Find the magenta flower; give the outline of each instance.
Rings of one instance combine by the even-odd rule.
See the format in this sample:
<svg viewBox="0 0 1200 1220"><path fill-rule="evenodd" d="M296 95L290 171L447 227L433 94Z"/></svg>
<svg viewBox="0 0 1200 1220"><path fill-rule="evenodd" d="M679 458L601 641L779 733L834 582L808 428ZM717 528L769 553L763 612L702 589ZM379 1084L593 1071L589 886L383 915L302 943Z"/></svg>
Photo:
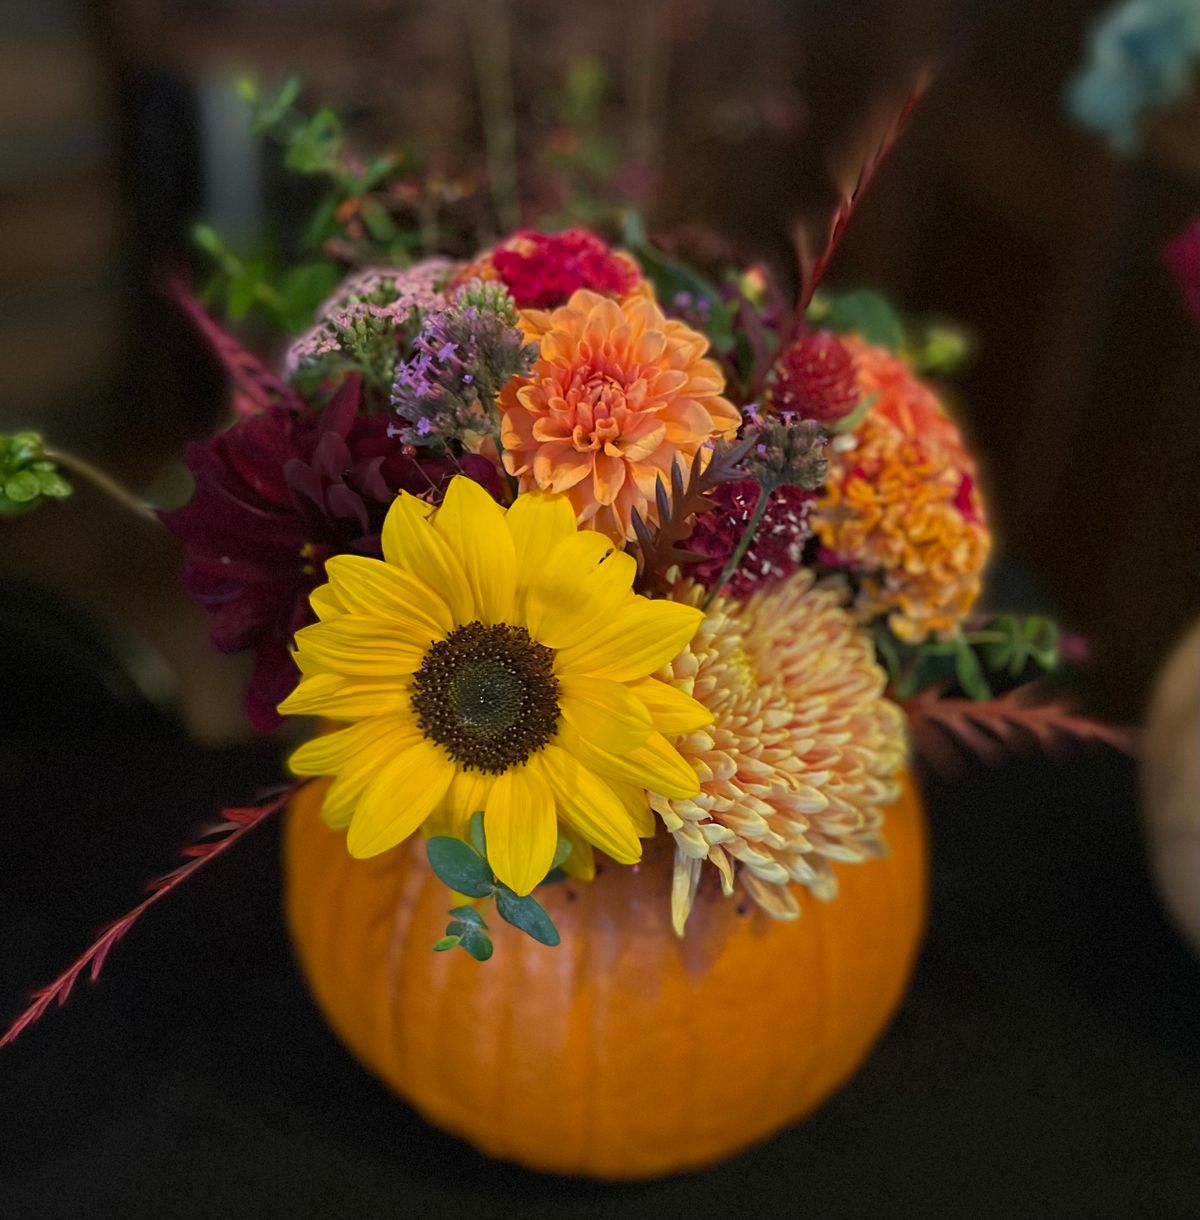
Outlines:
<svg viewBox="0 0 1200 1220"><path fill-rule="evenodd" d="M324 562L337 552L379 556L379 534L386 511L399 490L437 500L454 473L464 473L498 496L501 488L495 467L484 457L418 458L389 436L386 418L358 414L360 383L350 377L321 413L275 407L237 422L205 443L190 445L185 458L196 482L192 500L182 509L161 514L165 525L183 542L186 558L184 582L191 595L213 615L212 640L220 650L231 653L250 649L258 653L246 703L250 720L259 731L269 731L281 723L276 706L294 687L299 676L290 653L294 632L311 621L310 592L325 580Z"/></svg>
<svg viewBox="0 0 1200 1220"><path fill-rule="evenodd" d="M1195 321L1200 325L1200 215L1165 244L1162 251L1163 261L1174 274L1182 296Z"/></svg>

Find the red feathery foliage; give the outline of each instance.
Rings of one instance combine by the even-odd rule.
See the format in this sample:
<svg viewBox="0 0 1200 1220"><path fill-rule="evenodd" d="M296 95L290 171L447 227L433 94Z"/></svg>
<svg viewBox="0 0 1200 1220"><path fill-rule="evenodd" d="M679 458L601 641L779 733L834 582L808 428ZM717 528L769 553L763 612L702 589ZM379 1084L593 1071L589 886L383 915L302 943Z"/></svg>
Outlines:
<svg viewBox="0 0 1200 1220"><path fill-rule="evenodd" d="M1100 742L1131 755L1136 752L1138 738L1135 729L1105 725L1078 713L1060 702L1036 702L1036 683L1029 683L992 700L978 701L966 698L941 698L937 687L923 691L903 705L909 719L911 738L918 753L943 775L951 775L962 763L965 750L987 763L997 763L1029 744L1037 744L1049 752L1062 745L1065 739Z"/></svg>
<svg viewBox="0 0 1200 1220"><path fill-rule="evenodd" d="M205 338L225 369L231 381L234 413L239 417L255 416L274 404L296 410L302 410L304 405L295 393L254 355L214 321L202 307L183 278L175 277L167 283L167 293L185 313Z"/></svg>
<svg viewBox="0 0 1200 1220"><path fill-rule="evenodd" d="M810 226L803 222L796 226L795 241L800 267L800 295L796 316L802 316L810 301L842 239L851 217L877 170L899 138L911 115L932 81L933 71L927 67L921 70L913 89L898 112L889 120L878 140L873 140L871 153L847 174L834 173L839 199L828 224L819 253Z"/></svg>
<svg viewBox="0 0 1200 1220"><path fill-rule="evenodd" d="M89 970L90 981L95 982L111 950L150 907L170 893L207 863L225 852L247 833L286 805L303 784L297 782L284 789L259 806L223 809L220 821L206 830L201 840L186 847L181 854L184 862L167 874L149 883L147 897L133 909L104 928L94 942L56 979L33 993L30 1006L16 1019L0 1040L0 1048L12 1043L26 1028L41 1018L53 1002L63 1006L84 971Z"/></svg>

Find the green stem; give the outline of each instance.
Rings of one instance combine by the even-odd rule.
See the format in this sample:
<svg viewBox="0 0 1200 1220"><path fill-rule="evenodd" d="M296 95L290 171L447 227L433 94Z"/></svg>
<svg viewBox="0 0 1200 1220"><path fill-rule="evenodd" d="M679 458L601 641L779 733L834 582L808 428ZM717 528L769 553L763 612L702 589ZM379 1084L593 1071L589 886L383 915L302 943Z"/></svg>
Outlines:
<svg viewBox="0 0 1200 1220"><path fill-rule="evenodd" d="M506 0L465 0L464 7L480 96L488 163L489 179L500 232L507 232L518 226L519 209L516 167L516 124L512 85L512 62L509 15Z"/></svg>
<svg viewBox="0 0 1200 1220"><path fill-rule="evenodd" d="M707 610L736 570L747 550L765 515L774 487L760 483L760 494L750 519L734 551L725 565L719 577L710 590L702 605L703 610Z"/></svg>
<svg viewBox="0 0 1200 1220"><path fill-rule="evenodd" d="M153 508L107 474L82 458L64 451L46 448L42 451L47 459L87 482L110 498L115 503L144 520L162 525Z"/></svg>

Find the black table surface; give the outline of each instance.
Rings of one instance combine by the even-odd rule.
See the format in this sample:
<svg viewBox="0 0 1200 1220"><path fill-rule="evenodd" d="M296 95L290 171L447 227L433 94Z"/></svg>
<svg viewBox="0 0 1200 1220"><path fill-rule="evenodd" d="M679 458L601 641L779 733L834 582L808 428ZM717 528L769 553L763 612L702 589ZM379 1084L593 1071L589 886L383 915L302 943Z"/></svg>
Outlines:
<svg viewBox="0 0 1200 1220"><path fill-rule="evenodd" d="M909 994L892 1025L856 1078L809 1120L710 1170L649 1183L617 1186L545 1177L491 1161L429 1126L357 1066L324 1025L299 978L281 920L278 825L267 824L153 910L113 953L102 977L0 1054L0 1218L500 1216L567 1217L1200 1216L1200 968L1159 912L1143 860L1132 763L1102 748L1077 748L1053 761L1033 756L992 771L970 768L953 784L929 780L933 870L930 927ZM179 845L223 803L246 798L281 774L272 748L202 750L162 717L65 715L40 724L10 707L0 746L0 1017L14 1016L29 988L56 974L101 924L134 904L143 881L169 868Z"/></svg>

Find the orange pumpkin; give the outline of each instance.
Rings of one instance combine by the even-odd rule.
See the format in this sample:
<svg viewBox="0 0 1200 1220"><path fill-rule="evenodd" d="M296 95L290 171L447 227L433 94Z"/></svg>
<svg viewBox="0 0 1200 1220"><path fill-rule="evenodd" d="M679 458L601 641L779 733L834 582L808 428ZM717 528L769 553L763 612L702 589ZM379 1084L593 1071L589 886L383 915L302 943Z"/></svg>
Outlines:
<svg viewBox="0 0 1200 1220"><path fill-rule="evenodd" d="M808 901L798 922L780 923L711 891L700 892L683 941L672 933L669 906L671 840L660 834L636 869L607 864L591 884L568 880L537 891L563 937L559 948L545 948L486 912L496 948L492 960L480 964L461 951L434 953L431 947L444 933L451 896L429 869L420 836L372 860L353 860L345 850L344 833L328 830L319 818L320 783L302 789L289 813L285 842L286 910L298 956L325 1017L362 1063L435 1123L492 1155L541 1170L617 1179L643 1178L704 1165L735 1152L809 1113L859 1066L902 997L924 924L926 879L923 814L909 781L886 816L889 858L839 869L841 893L832 903Z"/></svg>

